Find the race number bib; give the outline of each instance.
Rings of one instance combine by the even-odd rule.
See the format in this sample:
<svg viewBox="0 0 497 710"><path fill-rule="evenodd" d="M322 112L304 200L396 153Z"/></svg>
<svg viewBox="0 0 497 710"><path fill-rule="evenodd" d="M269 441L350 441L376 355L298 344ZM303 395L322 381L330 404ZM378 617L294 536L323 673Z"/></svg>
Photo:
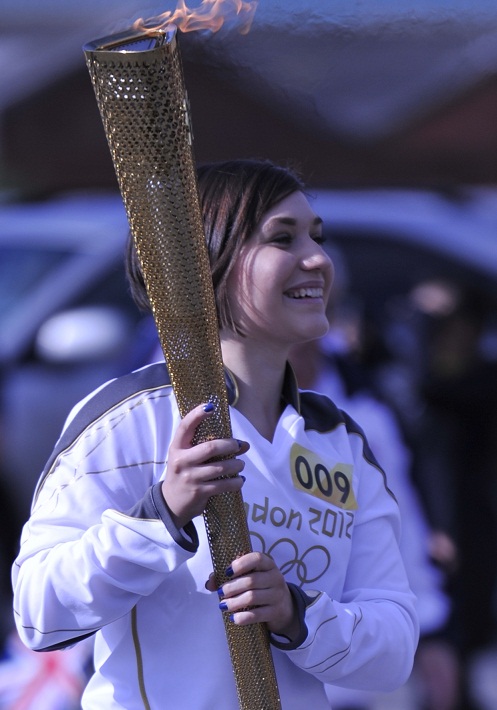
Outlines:
<svg viewBox="0 0 497 710"><path fill-rule="evenodd" d="M296 489L305 492L337 507L346 510L356 510L358 506L352 485L352 478L353 468L351 464L337 463L331 468L325 465L315 453L295 443L291 448L290 459L292 480Z"/></svg>

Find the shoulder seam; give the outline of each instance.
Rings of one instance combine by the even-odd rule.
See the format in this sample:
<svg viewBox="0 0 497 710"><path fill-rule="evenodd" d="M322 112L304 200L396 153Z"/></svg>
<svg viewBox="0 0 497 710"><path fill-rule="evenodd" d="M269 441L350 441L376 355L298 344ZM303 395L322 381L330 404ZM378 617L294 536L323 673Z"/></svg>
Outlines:
<svg viewBox="0 0 497 710"><path fill-rule="evenodd" d="M33 501L35 502L46 479L50 474L56 462L61 454L69 449L81 436L91 426L105 415L120 406L125 402L141 394L172 387L165 363L157 363L146 367L110 381L99 390L84 404L63 432L45 466L41 474L35 490Z"/></svg>
<svg viewBox="0 0 497 710"><path fill-rule="evenodd" d="M336 405L328 396L310 391L301 391L301 410L306 430L314 430L321 434L325 434L334 431L340 426L344 426L348 435L355 435L360 437L362 441L362 454L365 461L379 471L383 478L385 488L389 495L396 501L395 495L389 487L385 471L378 462L370 446L364 431L346 411L339 409Z"/></svg>

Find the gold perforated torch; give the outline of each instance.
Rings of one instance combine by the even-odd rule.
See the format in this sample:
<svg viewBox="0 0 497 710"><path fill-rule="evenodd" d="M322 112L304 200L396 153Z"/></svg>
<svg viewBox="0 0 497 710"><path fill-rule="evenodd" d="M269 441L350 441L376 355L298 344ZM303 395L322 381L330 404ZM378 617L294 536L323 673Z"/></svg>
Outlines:
<svg viewBox="0 0 497 710"><path fill-rule="evenodd" d="M216 411L196 432L196 442L232 436L210 266L205 242L193 154L191 125L178 44L177 28L184 21L192 22L192 13L182 4L181 16L165 13L168 22L152 29L149 22L139 29L135 28L86 44L84 50L122 196L171 380L182 417L201 402L212 401ZM277 710L281 707L266 625L262 624L238 627L223 613L240 708L244 710ZM241 493L227 493L210 498L204 516L216 580L219 586L225 581L225 571L234 559L252 550ZM237 10L251 3L236 2ZM214 2L206 0L211 14Z"/></svg>

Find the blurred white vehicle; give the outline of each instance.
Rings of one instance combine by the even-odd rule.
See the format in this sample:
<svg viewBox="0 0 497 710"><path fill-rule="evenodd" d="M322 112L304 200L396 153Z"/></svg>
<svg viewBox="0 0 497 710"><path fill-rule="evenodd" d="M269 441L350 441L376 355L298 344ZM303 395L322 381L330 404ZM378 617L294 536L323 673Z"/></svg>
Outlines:
<svg viewBox="0 0 497 710"><path fill-rule="evenodd" d="M0 468L2 489L8 489L8 496L15 511L21 518L27 517L32 493L39 474L60 432L64 419L73 405L95 387L126 369L136 350L136 329L141 317L129 295L125 279L123 255L128 232L128 224L120 195L84 195L59 197L47 202L4 205L0 208Z"/></svg>

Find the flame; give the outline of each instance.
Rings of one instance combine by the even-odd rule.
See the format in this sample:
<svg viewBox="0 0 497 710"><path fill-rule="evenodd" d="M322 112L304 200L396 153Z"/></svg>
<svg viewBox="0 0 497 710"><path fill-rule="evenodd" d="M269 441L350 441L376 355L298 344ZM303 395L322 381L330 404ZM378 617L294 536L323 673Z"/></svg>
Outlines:
<svg viewBox="0 0 497 710"><path fill-rule="evenodd" d="M181 32L187 32L201 30L209 30L216 33L229 18L235 14L240 34L247 34L250 29L259 0L246 1L242 0L203 0L198 8L189 9L184 0L179 0L175 11L167 11L157 16L146 20L139 18L133 24L133 29L147 33L167 30L168 26L174 24Z"/></svg>

